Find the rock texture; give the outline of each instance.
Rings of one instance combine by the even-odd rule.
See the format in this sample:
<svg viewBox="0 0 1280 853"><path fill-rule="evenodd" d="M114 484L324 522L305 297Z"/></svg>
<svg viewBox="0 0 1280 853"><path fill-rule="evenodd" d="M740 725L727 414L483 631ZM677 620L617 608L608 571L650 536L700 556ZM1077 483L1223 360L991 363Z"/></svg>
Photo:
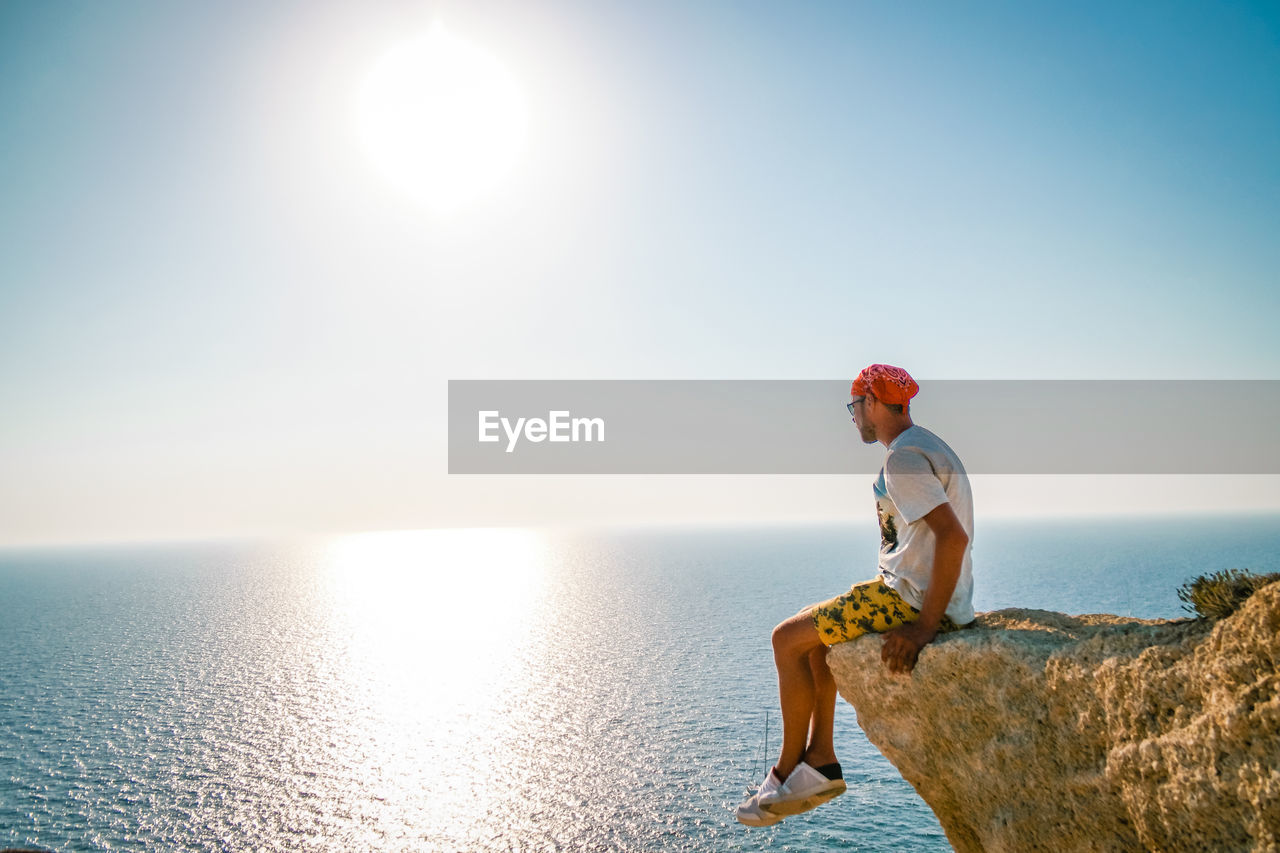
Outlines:
<svg viewBox="0 0 1280 853"><path fill-rule="evenodd" d="M925 649L912 675L890 675L879 663L880 638L872 635L833 648L829 659L842 695L855 706L861 728L933 809L953 846L960 851L1245 851L1280 851L1280 586L1277 582L1257 592L1236 613L1214 625L1196 621L1144 621L1105 615L1073 616L1034 610L1005 610L981 615L973 628L942 637Z"/></svg>

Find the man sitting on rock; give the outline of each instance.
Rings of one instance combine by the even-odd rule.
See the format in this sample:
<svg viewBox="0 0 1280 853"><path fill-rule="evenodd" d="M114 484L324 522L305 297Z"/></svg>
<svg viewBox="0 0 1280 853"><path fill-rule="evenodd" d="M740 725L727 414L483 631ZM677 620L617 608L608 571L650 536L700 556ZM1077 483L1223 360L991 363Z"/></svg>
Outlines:
<svg viewBox="0 0 1280 853"><path fill-rule="evenodd" d="M912 422L908 405L920 387L904 369L875 363L864 369L853 383L848 408L865 444L880 441L888 450L874 487L881 537L878 578L854 585L846 594L806 608L773 629L772 642L778 677L783 733L780 757L755 794L738 806L737 819L748 826L766 826L811 809L843 793L846 787L834 750L833 731L836 686L825 658L830 646L872 632L885 634L881 658L892 673L910 672L921 650L939 634L973 621L970 543L973 529L972 496L968 477L958 457L939 437Z"/></svg>

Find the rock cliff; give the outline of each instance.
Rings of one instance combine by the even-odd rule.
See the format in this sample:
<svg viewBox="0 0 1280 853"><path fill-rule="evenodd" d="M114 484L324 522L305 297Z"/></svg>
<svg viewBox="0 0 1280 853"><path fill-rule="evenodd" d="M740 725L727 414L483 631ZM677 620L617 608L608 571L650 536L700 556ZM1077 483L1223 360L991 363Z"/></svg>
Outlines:
<svg viewBox="0 0 1280 853"><path fill-rule="evenodd" d="M856 708L860 727L934 810L952 845L959 851L1206 851L1280 851L1280 586L1277 582L1258 591L1233 615L1212 625L1199 621L1145 621L1106 615L1074 616L1035 610L1006 610L982 614L972 628L942 637L925 649L912 675L892 675L879 664L880 637L868 636L833 648L829 659L841 693Z"/></svg>

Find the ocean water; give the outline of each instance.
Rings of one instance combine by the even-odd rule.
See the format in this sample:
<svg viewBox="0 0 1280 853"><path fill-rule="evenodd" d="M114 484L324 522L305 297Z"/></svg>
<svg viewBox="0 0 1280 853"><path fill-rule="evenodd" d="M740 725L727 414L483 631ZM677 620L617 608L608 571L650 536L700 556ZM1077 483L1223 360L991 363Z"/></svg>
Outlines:
<svg viewBox="0 0 1280 853"><path fill-rule="evenodd" d="M867 525L564 532L481 530L372 534L304 544L206 544L0 551L0 846L36 845L55 850L289 851L814 850L919 851L950 849L931 811L862 735L849 705L837 707L837 745L851 789L843 798L775 827L749 830L733 821L732 808L766 770L778 746L777 697L767 636L775 622L872 574L878 535ZM976 605L980 611L1012 606L1157 617L1183 616L1175 589L1197 573L1235 567L1280 572L1280 517L980 523L975 540Z"/></svg>

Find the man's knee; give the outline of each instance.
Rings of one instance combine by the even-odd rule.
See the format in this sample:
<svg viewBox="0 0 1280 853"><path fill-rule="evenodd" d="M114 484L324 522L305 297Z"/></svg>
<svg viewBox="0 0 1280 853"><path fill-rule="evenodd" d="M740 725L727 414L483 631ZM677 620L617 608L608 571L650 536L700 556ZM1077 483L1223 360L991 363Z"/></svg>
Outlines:
<svg viewBox="0 0 1280 853"><path fill-rule="evenodd" d="M823 646L809 610L805 610L779 624L773 629L771 640L775 652L797 654L807 654Z"/></svg>

